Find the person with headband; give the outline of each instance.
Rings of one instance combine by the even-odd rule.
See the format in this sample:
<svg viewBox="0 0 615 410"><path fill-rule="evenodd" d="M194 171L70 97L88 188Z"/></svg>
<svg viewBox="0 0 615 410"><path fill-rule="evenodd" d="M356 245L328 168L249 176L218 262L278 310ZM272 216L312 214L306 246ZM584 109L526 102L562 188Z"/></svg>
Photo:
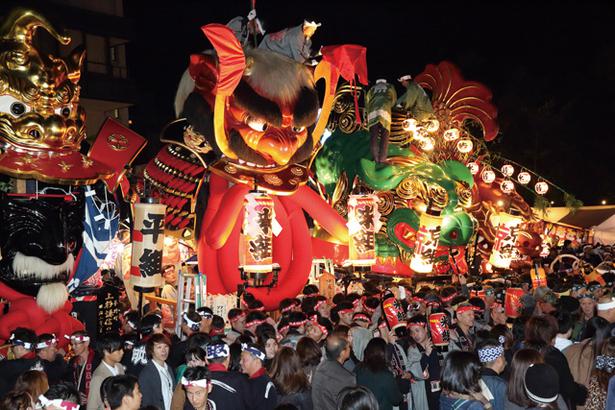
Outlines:
<svg viewBox="0 0 615 410"><path fill-rule="evenodd" d="M80 393L74 387L69 384L64 383L60 383L49 387L51 388L43 395L40 395L38 399L40 406L43 410L79 410L81 406Z"/></svg>
<svg viewBox="0 0 615 410"><path fill-rule="evenodd" d="M138 330L139 322L140 321L139 314L136 310L126 310L121 317L122 327L122 331L124 335L137 334Z"/></svg>
<svg viewBox="0 0 615 410"><path fill-rule="evenodd" d="M211 326L214 315L212 309L208 307L204 306L197 309L196 311L200 316L201 320L200 321L200 327L199 331L203 333L209 334L211 330Z"/></svg>
<svg viewBox="0 0 615 410"><path fill-rule="evenodd" d="M90 384L94 371L100 363L100 357L96 354L94 350L90 345L90 338L86 331L76 331L69 337L71 347L74 355L70 360L68 365L69 371L69 380L76 387L80 394L80 401L85 403L89 394Z"/></svg>
<svg viewBox="0 0 615 410"><path fill-rule="evenodd" d="M149 339L154 335L163 333L162 316L156 313L149 313L141 318L140 327L142 337L133 347L131 355L124 360L124 364L126 365L126 373L139 378L140 373L147 363L148 362L146 350L146 346Z"/></svg>
<svg viewBox="0 0 615 410"><path fill-rule="evenodd" d="M266 358L266 354L262 348L254 344L242 344L241 363L242 372L248 375L249 379L250 402L253 410L271 410L276 407L278 399L277 391L273 383L267 374L264 365Z"/></svg>
<svg viewBox="0 0 615 410"><path fill-rule="evenodd" d="M480 342L477 347L476 352L482 367L480 371L482 392L485 397L489 400L494 410L504 410L506 399L506 393L507 385L503 378L500 377L506 366L506 362L503 345L505 341L504 336L499 340L487 339Z"/></svg>
<svg viewBox="0 0 615 410"><path fill-rule="evenodd" d="M352 326L353 324L353 320L354 308L352 303L346 302L342 302L334 307L335 310L339 319L338 322L339 325Z"/></svg>
<svg viewBox="0 0 615 410"><path fill-rule="evenodd" d="M475 313L478 309L478 308L468 303L460 303L455 309L456 323L451 328L450 334L449 351L460 350L469 352L474 351L475 327Z"/></svg>
<svg viewBox="0 0 615 410"><path fill-rule="evenodd" d="M229 310L228 315L228 319L231 325L231 329L226 336L229 343L233 343L238 337L242 335L245 330L245 328L247 313L240 309L234 308Z"/></svg>
<svg viewBox="0 0 615 410"><path fill-rule="evenodd" d="M181 383L186 393L186 398L194 410L212 410L219 407L214 406L208 398L208 396L212 389L211 377L207 368L201 366L187 369L182 378Z"/></svg>
<svg viewBox="0 0 615 410"><path fill-rule="evenodd" d="M102 357L100 364L95 370L92 377L87 403L87 410L104 410L104 404L100 394L100 387L105 379L112 376L123 375L125 371L124 366L120 364L123 356L123 340L118 334L109 334L102 337L98 340L96 345L98 354Z"/></svg>
<svg viewBox="0 0 615 410"><path fill-rule="evenodd" d="M586 292L577 292L577 298L579 302L581 312L579 319L574 323L571 338L572 342L580 342L583 334L587 325L588 321L592 318L597 315L597 303L595 298L592 293Z"/></svg>
<svg viewBox="0 0 615 410"><path fill-rule="evenodd" d="M172 336L172 346L169 363L174 369L181 365L184 360L184 357L188 349L190 336L200 331L201 325L201 321L202 317L195 310L190 310L182 313L181 317L182 323L181 325L182 339L181 341L177 335Z"/></svg>
<svg viewBox="0 0 615 410"><path fill-rule="evenodd" d="M441 373L441 364L443 357L439 350L433 345L429 331L427 318L422 315L416 315L407 320L407 325L410 336L415 343L408 348L408 358L416 358L420 364L420 371L415 371L412 367L413 373L419 375L422 380L417 380L417 383L423 382L425 395L427 402L426 404L429 409L439 409L439 399L441 391L440 383ZM415 394L415 386L413 383L412 388L413 398L417 404L422 398L417 391Z"/></svg>
<svg viewBox="0 0 615 410"><path fill-rule="evenodd" d="M36 354L38 361L46 374L47 374L49 385L56 384L60 382L66 373L67 369L67 365L62 354L58 353L57 345L58 341L54 334L45 333L40 335L36 344Z"/></svg>
<svg viewBox="0 0 615 410"><path fill-rule="evenodd" d="M597 315L604 318L610 323L615 323L615 298L611 295L605 295L598 300L597 309Z"/></svg>
<svg viewBox="0 0 615 410"><path fill-rule="evenodd" d="M32 367L36 362L34 350L37 340L36 334L32 330L25 328L16 328L11 334L8 341L10 344L10 351L15 358L11 360L4 360L0 361L0 398L12 389L18 376Z"/></svg>
<svg viewBox="0 0 615 410"><path fill-rule="evenodd" d="M209 395L209 400L219 409L225 408L241 410L247 409L251 406L248 381L245 376L237 372L228 370L230 362L230 349L227 344L220 342L207 345L207 355L208 369L211 373L212 389Z"/></svg>

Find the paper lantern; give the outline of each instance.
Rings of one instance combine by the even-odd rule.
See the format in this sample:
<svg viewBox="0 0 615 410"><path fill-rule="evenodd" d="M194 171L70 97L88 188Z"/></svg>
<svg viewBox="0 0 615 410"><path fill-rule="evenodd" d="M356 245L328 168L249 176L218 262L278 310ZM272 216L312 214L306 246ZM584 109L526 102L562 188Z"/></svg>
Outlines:
<svg viewBox="0 0 615 410"><path fill-rule="evenodd" d="M132 248L130 278L130 283L134 286L145 288L158 287L163 285L163 279L161 273L164 243L164 223L166 206L162 204L152 203L137 203L134 207L134 222L132 236Z"/></svg>
<svg viewBox="0 0 615 410"><path fill-rule="evenodd" d="M261 192L250 192L245 196L244 203L244 217L239 252L240 267L242 267L244 272L251 273L265 273L272 272L273 268L272 248L273 236L274 205L273 200L268 194Z"/></svg>
<svg viewBox="0 0 615 410"><path fill-rule="evenodd" d="M501 189L503 193L508 194L514 191L515 190L515 186L513 182L511 180L505 179L507 180L503 180L500 184L500 189Z"/></svg>
<svg viewBox="0 0 615 410"><path fill-rule="evenodd" d="M514 173L514 168L513 166L509 164L506 164L502 166L501 171L504 176L509 177L513 175Z"/></svg>
<svg viewBox="0 0 615 410"><path fill-rule="evenodd" d="M549 188L548 184L546 182L542 181L535 183L535 190L537 194L542 195L546 194L548 192Z"/></svg>
<svg viewBox="0 0 615 410"><path fill-rule="evenodd" d="M521 299L524 294L523 289L519 288L507 288L505 294L505 312L507 316L514 319L520 316L522 311L523 305Z"/></svg>
<svg viewBox="0 0 615 410"><path fill-rule="evenodd" d="M425 128L428 132L432 133L437 131L438 130L440 125L438 120L436 119L430 119L432 120L428 120L426 125Z"/></svg>
<svg viewBox="0 0 615 410"><path fill-rule="evenodd" d="M519 231L519 227L522 222L522 218L517 216L511 215L507 213L500 213L496 216L499 222L496 230L496 234L489 262L493 267L506 269L510 267L510 263L516 254L516 249L515 247Z"/></svg>
<svg viewBox="0 0 615 410"><path fill-rule="evenodd" d="M355 266L370 266L376 263L375 244L375 234L380 228L380 214L378 210L378 197L375 195L350 195L348 202L348 224L347 222L349 237L349 262Z"/></svg>
<svg viewBox="0 0 615 410"><path fill-rule="evenodd" d="M421 273L432 273L436 250L439 240L443 217L430 215L425 212L421 215L419 223L419 228L416 234L416 238L413 255L410 263L410 267L414 272Z"/></svg>
<svg viewBox="0 0 615 410"><path fill-rule="evenodd" d="M467 165L472 175L476 175L479 171L480 170L480 166L475 162L469 162Z"/></svg>
<svg viewBox="0 0 615 410"><path fill-rule="evenodd" d="M532 282L532 287L535 289L539 287L547 287L547 279L545 271L543 267L538 264L534 264L534 265L530 271L530 275Z"/></svg>
<svg viewBox="0 0 615 410"><path fill-rule="evenodd" d="M417 127L417 120L412 118L401 121L403 122L402 123L402 128L403 130L408 132L413 131L415 131Z"/></svg>
<svg viewBox="0 0 615 410"><path fill-rule="evenodd" d="M461 153L468 153L472 151L473 147L473 142L469 139L462 139L457 142L457 150Z"/></svg>
<svg viewBox="0 0 615 410"><path fill-rule="evenodd" d="M436 346L448 346L450 338L449 323L449 319L447 315L443 312L439 312L437 313L432 313L429 317L429 327L433 344Z"/></svg>
<svg viewBox="0 0 615 410"><path fill-rule="evenodd" d="M425 137L419 140L419 144L420 148L424 151L431 151L434 149L435 143L434 139L431 137Z"/></svg>
<svg viewBox="0 0 615 410"><path fill-rule="evenodd" d="M382 309L385 315L386 322L389 329L393 330L398 327L405 325L406 316L402 304L397 300L393 294L389 292L383 298L382 305Z"/></svg>
<svg viewBox="0 0 615 410"><path fill-rule="evenodd" d="M517 179L519 183L523 185L527 185L531 180L531 176L528 172L524 171L519 173Z"/></svg>
<svg viewBox="0 0 615 410"><path fill-rule="evenodd" d="M481 175L482 178L485 183L490 184L495 181L496 176L494 171L490 169L484 169Z"/></svg>
<svg viewBox="0 0 615 410"><path fill-rule="evenodd" d="M452 128L445 131L443 136L445 140L450 142L453 141L457 140L460 136L459 130L456 128Z"/></svg>

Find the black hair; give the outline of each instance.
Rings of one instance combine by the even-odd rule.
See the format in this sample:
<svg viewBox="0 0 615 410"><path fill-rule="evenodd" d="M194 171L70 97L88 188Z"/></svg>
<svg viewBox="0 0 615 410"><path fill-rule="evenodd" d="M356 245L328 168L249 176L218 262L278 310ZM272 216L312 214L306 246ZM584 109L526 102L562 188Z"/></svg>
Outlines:
<svg viewBox="0 0 615 410"><path fill-rule="evenodd" d="M379 338L374 338L369 341L364 351L364 360L363 362L366 368L370 370L373 373L377 373L383 371L387 369L386 350L387 344L384 339L377 337Z"/></svg>
<svg viewBox="0 0 615 410"><path fill-rule="evenodd" d="M107 377L100 386L100 395L104 404L109 406L111 410L116 410L122 406L122 401L125 396L133 396L135 388L137 385L138 381L136 377L132 375L116 375L118 376Z"/></svg>
<svg viewBox="0 0 615 410"><path fill-rule="evenodd" d="M184 324L190 328L191 330L196 332L199 331L200 327L200 323L202 319L201 315L196 311L192 310L191 310L187 312L186 311L182 317L182 324ZM195 323L192 325L188 325L186 318L188 319ZM184 315L187 317L185 318L184 319Z"/></svg>
<svg viewBox="0 0 615 410"><path fill-rule="evenodd" d="M252 311L247 314L246 320L246 324L247 324L254 321L263 321L266 319L266 315L262 312L258 311Z"/></svg>
<svg viewBox="0 0 615 410"><path fill-rule="evenodd" d="M307 295L311 295L314 296L318 294L319 294L319 289L316 285L312 284L307 284L303 289L303 294L307 296Z"/></svg>
<svg viewBox="0 0 615 410"><path fill-rule="evenodd" d="M147 314L142 318L140 326L142 335L146 336L152 334L155 327L162 324L162 318L157 314Z"/></svg>
<svg viewBox="0 0 615 410"><path fill-rule="evenodd" d="M230 345L229 348L230 353L229 357L229 361L228 372L237 372L241 371L241 367L240 363L242 350L241 344L236 342Z"/></svg>
<svg viewBox="0 0 615 410"><path fill-rule="evenodd" d="M124 315L125 320L129 325L135 332L138 330L139 324L140 319L138 311L134 310L131 310Z"/></svg>
<svg viewBox="0 0 615 410"><path fill-rule="evenodd" d="M213 315L211 325L212 328L217 329L224 329L225 327L225 322L224 318L218 315Z"/></svg>
<svg viewBox="0 0 615 410"><path fill-rule="evenodd" d="M200 317L204 317L202 316L205 315L213 317L213 312L211 308L204 306L197 309L196 310ZM199 319L200 321L200 318Z"/></svg>
<svg viewBox="0 0 615 410"><path fill-rule="evenodd" d="M185 359L185 363L187 363L194 358L204 362L206 361L206 350L202 348L198 347L193 347L189 349L185 353L184 357Z"/></svg>
<svg viewBox="0 0 615 410"><path fill-rule="evenodd" d="M124 344L122 338L119 334L105 334L97 340L96 346L96 350L100 357L104 359L104 352L112 353L118 350L123 349Z"/></svg>
<svg viewBox="0 0 615 410"><path fill-rule="evenodd" d="M293 323L301 323L306 321L307 320L307 316L302 312L293 311L288 314L289 326L291 328L295 328L299 327L292 324Z"/></svg>
<svg viewBox="0 0 615 410"><path fill-rule="evenodd" d="M257 326L255 331L257 339L257 343L262 346L266 346L265 345L268 339L276 339L276 331L273 325L269 323L263 323Z"/></svg>
<svg viewBox="0 0 615 410"><path fill-rule="evenodd" d="M205 350L207 345L211 342L211 337L208 335L204 333L197 332L189 336L187 345L188 349L195 348L193 347L198 347L204 350Z"/></svg>
<svg viewBox="0 0 615 410"><path fill-rule="evenodd" d="M211 375L208 369L204 366L196 366L198 367L187 368L183 375L188 381L193 381L205 379L206 380L211 380Z"/></svg>
<svg viewBox="0 0 615 410"><path fill-rule="evenodd" d="M230 309L227 315L229 320L231 320L236 317L242 314L243 312L243 310L237 308L234 308Z"/></svg>
<svg viewBox="0 0 615 410"><path fill-rule="evenodd" d="M370 410L379 408L378 402L373 393L367 388L363 386L348 386L341 390L338 396L337 410Z"/></svg>
<svg viewBox="0 0 615 410"><path fill-rule="evenodd" d="M37 343L46 342L48 342L54 339L56 337L52 334L48 333L44 333L44 334L39 335L37 339ZM36 348L37 353L43 349Z"/></svg>
<svg viewBox="0 0 615 410"><path fill-rule="evenodd" d="M480 371L481 365L476 355L470 352L458 351L448 352L448 354L444 361L441 373L442 377L442 389L447 392L451 392L461 394L466 394L477 393L481 391L479 384L480 376Z"/></svg>
<svg viewBox="0 0 615 410"><path fill-rule="evenodd" d="M37 343L38 339L34 331L28 328L18 327L11 332L15 339L23 342L32 344L32 348L27 350L34 350L35 344Z"/></svg>
<svg viewBox="0 0 615 410"><path fill-rule="evenodd" d="M334 295L332 299L333 304L337 305L341 303L345 300L345 297L343 293L338 293Z"/></svg>
<svg viewBox="0 0 615 410"><path fill-rule="evenodd" d="M556 317L558 325L558 334L565 334L571 329L573 324L573 320L572 316L568 311L564 310L557 311Z"/></svg>
<svg viewBox="0 0 615 410"><path fill-rule="evenodd" d="M60 399L64 401L68 401L76 404L81 405L79 392L70 384L65 382L61 382L50 386L48 390L44 395L48 400Z"/></svg>

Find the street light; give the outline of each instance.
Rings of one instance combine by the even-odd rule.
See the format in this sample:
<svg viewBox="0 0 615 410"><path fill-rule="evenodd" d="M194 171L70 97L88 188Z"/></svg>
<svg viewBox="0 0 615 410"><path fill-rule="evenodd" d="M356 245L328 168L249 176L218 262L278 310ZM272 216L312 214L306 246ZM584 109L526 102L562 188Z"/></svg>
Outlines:
<svg viewBox="0 0 615 410"><path fill-rule="evenodd" d="M602 200L601 203L602 205L606 205L607 201L606 200Z"/></svg>

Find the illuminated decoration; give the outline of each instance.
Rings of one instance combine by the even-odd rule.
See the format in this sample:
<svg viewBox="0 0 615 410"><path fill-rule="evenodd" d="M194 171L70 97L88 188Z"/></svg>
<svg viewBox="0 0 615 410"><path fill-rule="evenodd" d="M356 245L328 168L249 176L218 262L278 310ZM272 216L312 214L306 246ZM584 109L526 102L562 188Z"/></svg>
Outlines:
<svg viewBox="0 0 615 410"><path fill-rule="evenodd" d="M450 338L449 323L449 319L446 313L442 312L439 312L429 315L429 326L432 339L432 343L436 346L448 346Z"/></svg>
<svg viewBox="0 0 615 410"><path fill-rule="evenodd" d="M419 228L416 234L416 238L413 255L410 264L410 268L417 273L432 273L436 250L440 236L440 232L443 218L439 216L430 215L427 213L423 213L420 218L419 224Z"/></svg>
<svg viewBox="0 0 615 410"><path fill-rule="evenodd" d="M484 169L481 175L482 179L485 183L490 184L494 182L496 177L496 176L494 171L488 168L486 169Z"/></svg>
<svg viewBox="0 0 615 410"><path fill-rule="evenodd" d="M408 119L407 119L402 122L402 129L409 132L411 131L415 131L417 128L417 120L412 118Z"/></svg>
<svg viewBox="0 0 615 410"><path fill-rule="evenodd" d="M505 312L507 316L514 319L520 316L523 308L523 304L521 300L524 294L523 289L519 288L507 288L505 294Z"/></svg>
<svg viewBox="0 0 615 410"><path fill-rule="evenodd" d="M382 308L387 326L391 330L401 326L405 326L406 315L405 314L404 309L400 301L396 299L393 293L390 292L384 295L382 303Z"/></svg>
<svg viewBox="0 0 615 410"><path fill-rule="evenodd" d="M548 192L549 188L548 184L546 182L542 181L535 183L535 190L537 194L542 195L546 194Z"/></svg>
<svg viewBox="0 0 615 410"><path fill-rule="evenodd" d="M469 162L467 165L472 175L477 175L480 170L480 166L475 162Z"/></svg>
<svg viewBox="0 0 615 410"><path fill-rule="evenodd" d="M473 150L474 146L472 141L469 139L462 139L457 142L457 149L460 153L464 153L465 154L469 153Z"/></svg>
<svg viewBox="0 0 615 410"><path fill-rule="evenodd" d="M531 176L528 172L524 171L522 172L520 172L517 177L518 182L523 185L527 185L531 180Z"/></svg>
<svg viewBox="0 0 615 410"><path fill-rule="evenodd" d="M251 192L245 195L244 204L244 217L239 252L240 267L247 273L268 273L273 271L273 237L274 203L272 197L265 193L261 192Z"/></svg>
<svg viewBox="0 0 615 410"><path fill-rule="evenodd" d="M164 225L166 205L154 203L154 199L148 199L148 202L135 204L134 209L134 225L132 235L132 248L130 278L130 283L134 286L145 288L157 287L162 286L163 280L161 273L162 262L164 243Z"/></svg>
<svg viewBox="0 0 615 410"><path fill-rule="evenodd" d="M450 142L459 139L460 135L459 130L456 128L452 128L445 131L443 136L445 140Z"/></svg>
<svg viewBox="0 0 615 410"><path fill-rule="evenodd" d="M375 242L375 235L378 231L380 227L380 214L378 210L378 197L375 195L350 195L348 202L348 219L349 249L349 258L348 262L355 266L370 266L376 263Z"/></svg>
<svg viewBox="0 0 615 410"><path fill-rule="evenodd" d="M501 182L500 187L503 193L508 194L514 191L515 190L515 186L513 182L510 180L506 179Z"/></svg>
<svg viewBox="0 0 615 410"><path fill-rule="evenodd" d="M520 226L523 220L521 217L502 212L497 215L498 225L491 255L488 262L494 267L508 269L512 260L516 256L515 246Z"/></svg>
<svg viewBox="0 0 615 410"><path fill-rule="evenodd" d="M439 121L436 119L432 119L430 120L429 120L425 127L426 130L431 133L436 132L439 128Z"/></svg>
<svg viewBox="0 0 615 410"><path fill-rule="evenodd" d="M504 176L509 177L513 175L514 173L514 168L513 166L509 164L506 164L502 166L501 171Z"/></svg>
<svg viewBox="0 0 615 410"><path fill-rule="evenodd" d="M422 150L425 151L432 151L434 148L435 142L433 138L431 137L425 137L421 139L420 140L419 145Z"/></svg>

